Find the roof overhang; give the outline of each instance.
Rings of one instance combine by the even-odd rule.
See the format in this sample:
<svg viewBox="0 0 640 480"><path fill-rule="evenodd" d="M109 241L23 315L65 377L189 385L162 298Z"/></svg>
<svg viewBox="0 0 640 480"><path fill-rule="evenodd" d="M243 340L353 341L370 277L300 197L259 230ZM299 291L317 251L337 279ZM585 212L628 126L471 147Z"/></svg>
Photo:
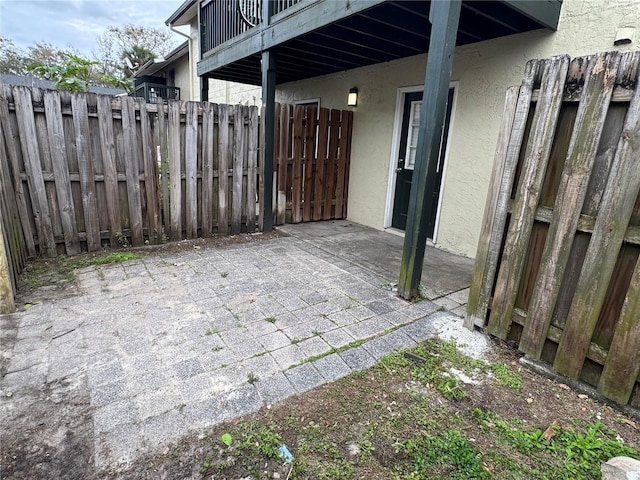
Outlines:
<svg viewBox="0 0 640 480"><path fill-rule="evenodd" d="M188 41L186 41L164 57L153 59L144 64L134 75L136 77L151 75L151 76L162 70L183 57L188 55L189 51L188 45Z"/></svg>
<svg viewBox="0 0 640 480"><path fill-rule="evenodd" d="M261 25L206 53L197 66L198 75L259 85L261 81L261 51L268 50L275 52L277 60L277 83L281 84L425 53L428 49L430 33L429 13L430 1L384 0L352 0L348 2L321 0L311 2L287 16L286 11L273 18L268 26ZM561 0L525 0L473 1L463 1L456 43L459 46L544 28L557 29L561 5Z"/></svg>
<svg viewBox="0 0 640 480"><path fill-rule="evenodd" d="M189 24L192 19L197 16L198 0L187 0L164 22L168 26L180 26Z"/></svg>

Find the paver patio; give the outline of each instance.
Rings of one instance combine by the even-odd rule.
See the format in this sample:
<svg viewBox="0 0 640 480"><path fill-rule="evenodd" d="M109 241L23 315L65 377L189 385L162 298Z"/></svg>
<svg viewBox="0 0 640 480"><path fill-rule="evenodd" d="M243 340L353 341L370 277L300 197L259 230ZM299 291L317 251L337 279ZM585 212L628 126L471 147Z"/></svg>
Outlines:
<svg viewBox="0 0 640 480"><path fill-rule="evenodd" d="M32 391L46 387L63 402L72 384L79 395L86 398L93 424L94 463L97 468L133 460L140 452L158 448L190 432L239 416L373 365L377 359L395 350L407 348L444 330L460 329L462 320L427 300L409 305L386 287L387 278L295 235L217 249L203 249L172 256L152 256L129 262L81 269L76 274L81 295L43 303L2 319L3 328L11 323L15 332L7 370L0 383L2 422L8 422L36 400ZM467 332L471 342L485 340L477 334Z"/></svg>

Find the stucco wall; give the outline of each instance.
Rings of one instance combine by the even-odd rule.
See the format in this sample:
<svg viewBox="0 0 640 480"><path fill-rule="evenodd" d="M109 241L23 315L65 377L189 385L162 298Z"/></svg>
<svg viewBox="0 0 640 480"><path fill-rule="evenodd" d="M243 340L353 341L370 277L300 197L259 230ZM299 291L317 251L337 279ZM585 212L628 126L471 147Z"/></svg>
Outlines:
<svg viewBox="0 0 640 480"><path fill-rule="evenodd" d="M560 54L577 56L615 49L636 50L640 48L640 0L606 0L586 0L564 0L558 32L542 30L479 43L458 48L455 54L452 80L458 82L451 137L436 244L441 248L472 257L476 250L506 89L521 82L526 62L532 58L542 58ZM397 89L423 84L426 54L286 85L279 87L277 101L293 102L300 99L321 97L321 106L345 109L348 89L356 85L359 90L359 104L355 109L349 196L348 219L380 229L384 228L385 212ZM619 47L613 45L617 29L625 26L636 27L636 39L631 45Z"/></svg>
<svg viewBox="0 0 640 480"><path fill-rule="evenodd" d="M180 96L181 100L191 100L191 76L189 55L185 55L173 64L171 68L175 69L175 86L180 88Z"/></svg>
<svg viewBox="0 0 640 480"><path fill-rule="evenodd" d="M252 106L261 106L261 87L241 83L210 79L209 82L209 102L228 104L237 104L239 103Z"/></svg>
<svg viewBox="0 0 640 480"><path fill-rule="evenodd" d="M234 82L230 82L214 79L210 79L208 101L216 103L235 104L240 103L252 106L257 105L261 105L261 87ZM200 58L199 53L199 36L197 22L197 18L193 18L190 24L190 52L195 52L191 57L197 59L194 61L190 61L191 77L191 100L201 101L201 92L200 79L197 74L197 62Z"/></svg>

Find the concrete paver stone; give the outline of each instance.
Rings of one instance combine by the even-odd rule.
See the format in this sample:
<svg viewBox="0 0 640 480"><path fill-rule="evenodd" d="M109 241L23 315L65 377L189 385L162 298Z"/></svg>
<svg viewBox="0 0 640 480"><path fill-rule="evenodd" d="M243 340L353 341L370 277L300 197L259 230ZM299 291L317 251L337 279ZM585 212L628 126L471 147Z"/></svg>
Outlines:
<svg viewBox="0 0 640 480"><path fill-rule="evenodd" d="M76 273L78 295L33 305L31 309L1 319L15 327L6 375L0 380L0 392L11 392L12 409L4 409L2 421L11 422L11 415L19 415L20 399L48 383L52 395L65 401L64 385L81 385L92 417L95 467L99 468L133 460L142 453L179 439L191 430L208 427L245 414L374 365L384 355L407 348L436 334L449 338L462 328L462 320L450 313L436 311L443 302L462 309L468 293L466 280L456 282L433 265L433 272L447 277L432 288L439 300L409 304L384 287L395 280L377 264L391 254L396 259L399 240L357 228L332 231L345 223L333 222L324 226L307 224L298 228L286 227L293 236L236 245L218 250L202 250L167 256L151 256L126 263L100 266L100 273L90 266ZM468 343L483 344L482 336L469 332L461 337ZM470 270L473 262L457 262ZM362 252L375 252L376 261Z"/></svg>

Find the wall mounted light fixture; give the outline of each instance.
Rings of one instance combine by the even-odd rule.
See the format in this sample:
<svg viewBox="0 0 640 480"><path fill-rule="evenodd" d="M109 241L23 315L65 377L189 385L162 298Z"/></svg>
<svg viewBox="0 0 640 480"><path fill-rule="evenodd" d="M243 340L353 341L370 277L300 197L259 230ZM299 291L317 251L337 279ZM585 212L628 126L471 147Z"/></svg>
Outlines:
<svg viewBox="0 0 640 480"><path fill-rule="evenodd" d="M354 87L350 89L348 94L347 105L353 107L357 106L358 96L358 88Z"/></svg>

